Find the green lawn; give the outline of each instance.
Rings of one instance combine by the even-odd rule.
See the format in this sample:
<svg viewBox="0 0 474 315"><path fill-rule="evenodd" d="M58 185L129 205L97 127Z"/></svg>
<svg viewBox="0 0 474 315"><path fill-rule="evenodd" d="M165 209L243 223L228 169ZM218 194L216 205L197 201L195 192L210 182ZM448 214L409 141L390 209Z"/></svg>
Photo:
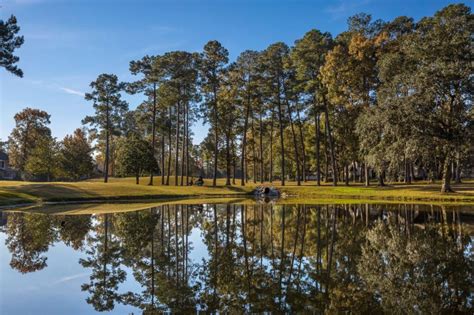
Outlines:
<svg viewBox="0 0 474 315"><path fill-rule="evenodd" d="M167 199L183 198L233 197L248 194L258 185L250 182L244 187L240 186L238 180L234 186L225 187L223 179L219 179L217 187L211 187L212 180L206 179L204 187L192 186L160 186L160 178L155 178L155 186L147 186L148 178L142 178L140 185L135 185L134 178L111 178L109 183L105 184L100 180L92 180L72 183L66 182L52 182L48 183L12 181L0 181L0 206L27 203L49 201L68 201L113 200L156 198ZM474 181L470 180L458 185L454 185L455 193L447 194L440 194L440 184L415 183L410 185L400 184L392 184L385 187L378 187L374 185L370 187L365 187L359 184L352 184L348 186L341 185L334 187L329 184L325 184L319 187L315 186L314 182L308 182L299 187L293 182L289 182L285 187L281 187L278 182L273 184L288 195L290 199L296 202L302 202L309 199L339 199L359 201L364 200L411 201L428 201L474 203Z"/></svg>

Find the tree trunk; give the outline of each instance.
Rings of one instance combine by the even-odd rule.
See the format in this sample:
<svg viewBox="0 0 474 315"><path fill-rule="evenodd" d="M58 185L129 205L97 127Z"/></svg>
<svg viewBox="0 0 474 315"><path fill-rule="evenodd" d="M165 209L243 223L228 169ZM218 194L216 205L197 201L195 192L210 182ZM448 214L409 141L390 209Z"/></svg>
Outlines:
<svg viewBox="0 0 474 315"><path fill-rule="evenodd" d="M183 129L182 144L183 148L182 149L181 168L180 185L183 186L184 184L185 169L186 149L185 151L186 139L187 128L186 121L187 109L187 105L185 102L183 112Z"/></svg>
<svg viewBox="0 0 474 315"><path fill-rule="evenodd" d="M385 186L384 179L384 171L380 171L379 174L378 178L379 184L379 186Z"/></svg>
<svg viewBox="0 0 474 315"><path fill-rule="evenodd" d="M442 184L441 191L442 193L446 193L453 192L452 188L451 187L451 166L450 168L451 163L451 159L449 155L450 154L447 154L444 162L443 173Z"/></svg>
<svg viewBox="0 0 474 315"><path fill-rule="evenodd" d="M295 153L296 169L297 185L300 186L301 184L300 163L299 158L298 145L294 128L294 125L292 117L292 113L290 104L288 100L286 100L288 112L288 116L289 118L290 124L293 140Z"/></svg>
<svg viewBox="0 0 474 315"><path fill-rule="evenodd" d="M331 162L333 174L333 185L336 186L338 181L337 176L338 173L336 164L335 153L333 142L330 125L329 112L328 105L326 100L324 100L325 106L326 127L327 131L328 140L330 152Z"/></svg>
<svg viewBox="0 0 474 315"><path fill-rule="evenodd" d="M272 107L271 114L271 121L270 144L270 165L269 182L272 183L273 181L273 138L274 120L274 112Z"/></svg>
<svg viewBox="0 0 474 315"><path fill-rule="evenodd" d="M455 182L456 184L460 184L461 182L461 176L460 171L461 173L460 160L460 153L458 152L456 156L456 160L455 175Z"/></svg>
<svg viewBox="0 0 474 315"><path fill-rule="evenodd" d="M230 148L230 137L227 131L226 136L226 186L230 186L231 184L230 178L231 176L230 172L231 173Z"/></svg>
<svg viewBox="0 0 474 315"><path fill-rule="evenodd" d="M345 185L348 186L349 186L349 167L347 163L345 166Z"/></svg>
<svg viewBox="0 0 474 315"><path fill-rule="evenodd" d="M108 182L109 165L110 145L110 136L109 132L110 128L109 106L107 100L106 107L106 150L105 154L104 177L104 183Z"/></svg>
<svg viewBox="0 0 474 315"><path fill-rule="evenodd" d="M176 148L175 155L175 186L178 186L178 180L179 160L179 145L180 125L180 102L178 99L177 106L177 115L176 134L176 145L175 150Z"/></svg>
<svg viewBox="0 0 474 315"><path fill-rule="evenodd" d="M136 177L136 185L139 185L139 175L137 172Z"/></svg>
<svg viewBox="0 0 474 315"><path fill-rule="evenodd" d="M214 116L214 142L215 140L214 149L214 155L213 176L213 187L215 187L217 183L217 173L218 153L218 118L217 97L217 90L215 86L214 88L214 108L213 112Z"/></svg>
<svg viewBox="0 0 474 315"><path fill-rule="evenodd" d="M248 121L250 113L250 98L248 98L247 103L245 118L244 123L243 133L241 155L242 153L241 160L241 186L245 186L246 170L245 164L246 154L247 135Z"/></svg>
<svg viewBox="0 0 474 315"><path fill-rule="evenodd" d="M259 133L260 139L259 137L260 153L260 182L263 183L264 181L264 173L263 154L263 110L260 111L259 126Z"/></svg>
<svg viewBox="0 0 474 315"><path fill-rule="evenodd" d="M233 138L231 142L232 152L232 169L233 169L232 184L235 185L236 183L236 156L235 149L234 140Z"/></svg>
<svg viewBox="0 0 474 315"><path fill-rule="evenodd" d="M187 103L186 105L186 148L185 147L186 153L186 185L189 185L190 165L189 164L189 106Z"/></svg>
<svg viewBox="0 0 474 315"><path fill-rule="evenodd" d="M411 163L410 159L405 159L405 183L410 184L412 183L411 164Z"/></svg>
<svg viewBox="0 0 474 315"><path fill-rule="evenodd" d="M115 176L115 167L114 163L115 159L114 154L114 137L112 132L110 132L110 140L109 159L109 173L108 171L109 176Z"/></svg>
<svg viewBox="0 0 474 315"><path fill-rule="evenodd" d="M358 162L357 164L354 160L352 163L352 177L354 178L352 178L354 185L357 181L357 173L356 175L357 170L357 166Z"/></svg>
<svg viewBox="0 0 474 315"><path fill-rule="evenodd" d="M170 105L168 112L169 112L168 125L168 157L167 170L166 185L169 185L170 173L171 169L172 145L172 136L171 138L172 129L171 124L172 110Z"/></svg>
<svg viewBox="0 0 474 315"><path fill-rule="evenodd" d="M162 130L161 141L161 158L160 162L161 166L161 185L164 185L165 183L165 140L164 133Z"/></svg>
<svg viewBox="0 0 474 315"><path fill-rule="evenodd" d="M281 165L281 186L285 186L285 155L284 140L283 129L284 129L283 125L281 100L279 96L278 97L277 103L278 113L279 124L280 144Z"/></svg>
<svg viewBox="0 0 474 315"><path fill-rule="evenodd" d="M325 147L325 171L324 182L327 183L329 182L329 169L330 161L329 154L329 150L327 142L327 132L325 128L325 132L324 136L326 140Z"/></svg>
<svg viewBox="0 0 474 315"><path fill-rule="evenodd" d="M315 117L316 137L316 150L317 176L317 186L321 186L321 172L320 153L320 115L319 113L315 113Z"/></svg>
<svg viewBox="0 0 474 315"><path fill-rule="evenodd" d="M153 102L152 121L152 153L154 159L155 157L155 151L156 123L156 83L153 83ZM150 179L148 185L153 185L153 166L151 166L150 171Z"/></svg>
<svg viewBox="0 0 474 315"><path fill-rule="evenodd" d="M369 168L367 164L368 163L364 163L364 172L365 182L365 186L370 186L370 181Z"/></svg>
<svg viewBox="0 0 474 315"><path fill-rule="evenodd" d="M255 140L256 136L255 138L254 118L254 114L252 112L252 121L251 125L252 135L252 165L253 169L252 172L253 178L253 182L256 183L256 162L257 158L256 155Z"/></svg>
<svg viewBox="0 0 474 315"><path fill-rule="evenodd" d="M298 104L296 104L297 120L298 121L297 126L298 124L300 142L302 147L302 178L305 183L307 181L306 170L306 153L304 139L303 125L301 120L299 106L298 108Z"/></svg>

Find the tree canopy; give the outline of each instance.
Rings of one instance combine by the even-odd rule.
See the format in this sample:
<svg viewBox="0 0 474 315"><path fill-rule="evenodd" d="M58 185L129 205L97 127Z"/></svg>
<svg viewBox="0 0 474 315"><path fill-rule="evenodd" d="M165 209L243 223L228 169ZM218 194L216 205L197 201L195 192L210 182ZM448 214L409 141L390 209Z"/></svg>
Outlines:
<svg viewBox="0 0 474 315"><path fill-rule="evenodd" d="M149 184L153 184L154 172L161 174L161 184L189 185L195 175L209 177L215 187L218 177L226 177L226 185L234 185L238 177L242 186L250 180L264 182L280 181L283 186L289 179L299 184L312 180L319 186L322 180L336 185L363 182L367 186L376 180L381 187L388 182L404 182L409 184L414 180L442 180L441 192L452 192L451 181L460 182L462 177L472 175L474 135L472 43L474 28L471 8L463 4L453 4L417 21L404 15L390 21L374 20L370 14L360 13L349 18L346 30L334 37L330 33L315 29L309 31L291 45L281 42L273 43L261 51L245 50L234 61L229 59L229 52L220 42L213 40L206 43L201 52L172 51L131 61L128 69L138 79L130 83L120 82L115 74L101 74L91 85L91 92L86 94L86 100L91 101L96 114L84 118L83 123L89 126L89 135L94 141L95 159L106 183L109 175L117 175L120 160L119 143L133 134L151 145L153 158L160 166L145 170L140 168L140 174L150 176ZM17 116L17 126L11 134L9 146L13 166L22 171L37 138L49 121L49 115L27 109ZM201 145L193 145L193 126L199 118L210 128ZM120 94L124 91L144 97L131 111Z"/></svg>
<svg viewBox="0 0 474 315"><path fill-rule="evenodd" d="M20 59L19 57L14 55L15 50L23 45L24 41L24 37L17 35L21 28L17 24L17 20L15 16L11 15L9 19L5 21L0 18L0 67L4 68L8 71L19 77L23 77L23 72L16 64Z"/></svg>

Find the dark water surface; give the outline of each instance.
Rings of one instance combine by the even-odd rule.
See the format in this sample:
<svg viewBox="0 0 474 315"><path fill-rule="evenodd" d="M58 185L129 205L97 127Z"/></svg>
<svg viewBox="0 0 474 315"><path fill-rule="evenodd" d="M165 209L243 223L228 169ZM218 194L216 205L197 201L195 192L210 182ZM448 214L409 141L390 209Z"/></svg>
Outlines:
<svg viewBox="0 0 474 315"><path fill-rule="evenodd" d="M96 213L78 215L7 212L1 214L0 241L0 314L89 314L97 312L120 314L160 314L165 311L175 314L216 313L289 313L312 314L353 312L364 313L473 314L473 267L474 207L461 207L426 205L374 205L356 204L340 205L204 204L200 205L163 205L139 211Z"/></svg>

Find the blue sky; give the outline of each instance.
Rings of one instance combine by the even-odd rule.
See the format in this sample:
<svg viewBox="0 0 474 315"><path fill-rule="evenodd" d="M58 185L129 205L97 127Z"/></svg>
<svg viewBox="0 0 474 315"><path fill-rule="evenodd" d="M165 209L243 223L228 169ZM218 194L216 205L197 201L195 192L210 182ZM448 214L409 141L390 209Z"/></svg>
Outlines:
<svg viewBox="0 0 474 315"><path fill-rule="evenodd" d="M0 68L0 139L5 140L14 125L13 115L25 107L41 108L51 113L51 128L55 137L62 138L81 125L81 118L93 112L91 104L83 100L83 93L89 91L89 83L102 73L116 73L123 82L134 79L128 70L129 62L148 54L159 54L173 50L199 51L208 40L218 39L229 51L232 60L245 49L260 50L277 41L283 41L290 45L307 31L314 28L331 32L334 36L346 29L346 21L349 16L361 12L370 13L376 19L389 20L401 15L407 15L417 19L431 14L454 1L430 0L339 0L334 1L272 0L208 0L163 1L87 0L0 0L0 17L5 19L12 14L17 16L26 43L16 52L21 59L19 65L24 71L24 78L20 79ZM193 128L196 134L195 143L201 141L208 129L199 122ZM130 108L135 108L141 100L136 97L125 97L130 103Z"/></svg>

